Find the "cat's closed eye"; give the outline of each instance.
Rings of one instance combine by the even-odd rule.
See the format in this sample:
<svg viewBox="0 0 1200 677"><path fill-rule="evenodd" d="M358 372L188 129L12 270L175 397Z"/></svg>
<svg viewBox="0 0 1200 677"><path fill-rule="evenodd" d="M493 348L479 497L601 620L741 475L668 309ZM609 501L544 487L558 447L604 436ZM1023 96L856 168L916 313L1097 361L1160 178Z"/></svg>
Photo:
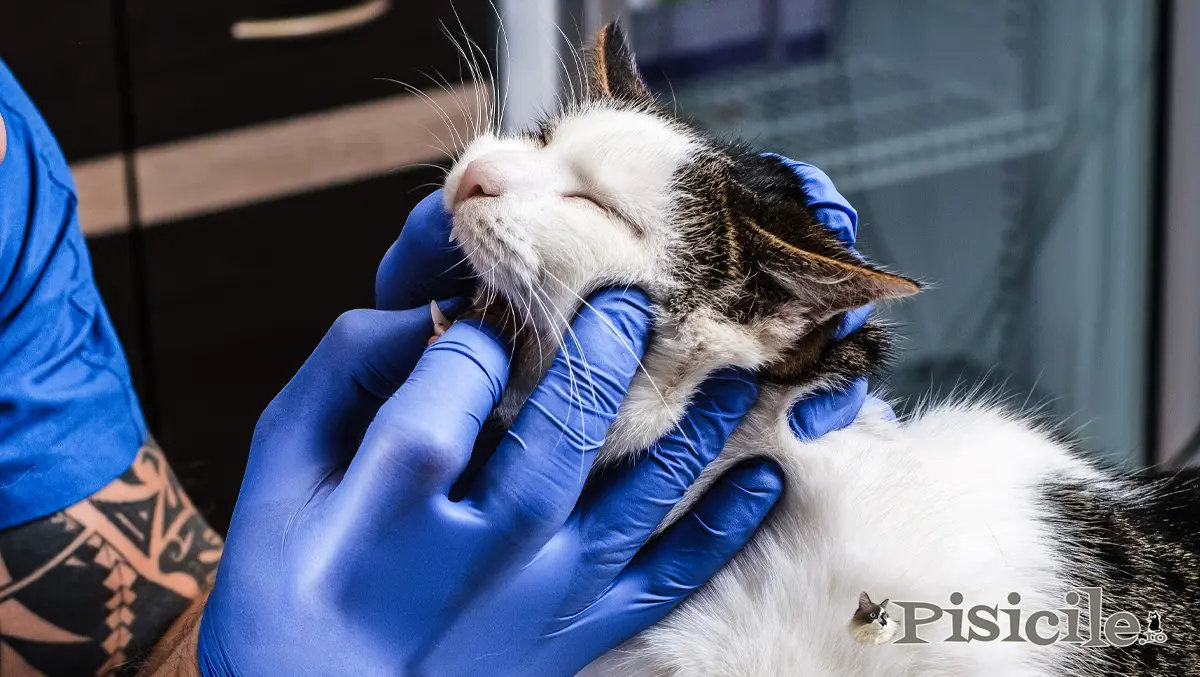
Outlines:
<svg viewBox="0 0 1200 677"><path fill-rule="evenodd" d="M607 212L611 211L596 199L585 193L580 193L568 193L563 195L564 199L579 201Z"/></svg>
<svg viewBox="0 0 1200 677"><path fill-rule="evenodd" d="M604 200L586 192L571 192L562 194L563 199L574 201L599 210L611 218L618 220L637 235L642 236L646 234L643 228L630 218L618 207L613 206Z"/></svg>

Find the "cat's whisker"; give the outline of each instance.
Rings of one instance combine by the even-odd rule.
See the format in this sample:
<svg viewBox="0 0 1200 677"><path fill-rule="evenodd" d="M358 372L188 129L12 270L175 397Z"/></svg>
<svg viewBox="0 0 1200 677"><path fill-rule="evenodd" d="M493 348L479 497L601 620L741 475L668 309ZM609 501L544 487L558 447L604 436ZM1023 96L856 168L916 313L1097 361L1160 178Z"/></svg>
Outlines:
<svg viewBox="0 0 1200 677"><path fill-rule="evenodd" d="M442 272L442 276L448 274L461 265L466 264L470 267L470 261L472 255L468 254L463 256L460 260Z"/></svg>
<svg viewBox="0 0 1200 677"><path fill-rule="evenodd" d="M460 260L442 272L442 276L448 274L452 271L465 263L469 264L470 255L464 255Z"/></svg>
<svg viewBox="0 0 1200 677"><path fill-rule="evenodd" d="M618 337L620 337L620 333L610 321L591 304L553 274L547 270L543 271L551 279L563 287L565 291L573 296L584 306L588 308L597 314L611 331ZM641 358L634 352L632 347L623 340L621 342L623 346L629 353L635 357L639 368L646 376L649 382L664 405L668 403L662 393L644 365Z"/></svg>
<svg viewBox="0 0 1200 677"><path fill-rule="evenodd" d="M506 68L503 73L504 77L503 95L496 94L499 98L498 106L499 110L494 121L495 129L499 130L503 124L508 110L508 95L511 88L511 77L510 68ZM506 30L501 22L497 32L502 37L505 51L506 59L511 60L511 46L509 45Z"/></svg>
<svg viewBox="0 0 1200 677"><path fill-rule="evenodd" d="M513 346L514 351L513 356L515 360L516 337L524 334L529 323L531 312L531 308L526 304L523 315L519 315L513 307L513 322L514 330L513 335L514 339ZM522 301L521 293L514 293L509 295L509 304L511 308L514 303Z"/></svg>
<svg viewBox="0 0 1200 677"><path fill-rule="evenodd" d="M541 357L540 337L537 331L537 327L532 306L532 302L533 286L527 284L526 289L527 293L523 295L519 293L515 293L511 296L514 300L520 302L524 307L524 314L521 318L521 323L516 332L518 334L524 334L527 330L532 330L535 336L535 343L539 343L539 357ZM539 360L538 365L542 364Z"/></svg>
<svg viewBox="0 0 1200 677"><path fill-rule="evenodd" d="M598 400L595 383L591 375L592 369L576 333L568 323L566 329L566 336L570 337L575 346L579 358L583 365L587 378L586 382L589 388L593 409ZM585 422L586 420L582 388L576 387L576 394L580 415L580 434L583 439L588 439ZM587 474L586 459L581 455L577 481L582 484ZM564 342L564 354L568 354L565 348L565 339Z"/></svg>
<svg viewBox="0 0 1200 677"><path fill-rule="evenodd" d="M581 88L578 95L581 101L585 99L591 87L591 70L587 65L583 56L578 50L577 55L580 64L581 82ZM579 23L578 17L573 17L576 33L582 35L583 31Z"/></svg>
<svg viewBox="0 0 1200 677"><path fill-rule="evenodd" d="M567 99L566 103L562 99L562 92L559 93L559 111L567 110L568 107L573 109L575 104L575 86L571 71L562 55L562 50L555 48L554 52L561 68L563 76L567 82L566 93ZM555 29L563 39L563 44L574 53L571 42L556 22Z"/></svg>
<svg viewBox="0 0 1200 677"><path fill-rule="evenodd" d="M451 118L441 106L424 92L409 84L395 79L383 77L379 77L374 79L397 84L421 98L437 112L450 131L453 136L454 126ZM422 127L436 139L440 137L433 133L422 125ZM455 153L447 153L448 156L453 157Z"/></svg>
<svg viewBox="0 0 1200 677"><path fill-rule="evenodd" d="M456 144L456 148L465 148L465 144L459 134L452 118L439 103L425 92L414 86L408 83L390 78L376 78L380 80L393 83L403 87L412 94L422 99L436 111L445 123L452 138ZM458 154L456 153L450 155L453 156Z"/></svg>
<svg viewBox="0 0 1200 677"><path fill-rule="evenodd" d="M425 101L436 110L449 131L450 141L458 147L462 142L457 127L453 118L446 109L426 92L410 84L390 79L385 80L399 84ZM452 89L443 86L427 74L422 73L428 79L452 97L456 106L461 112L464 108L458 96ZM452 158L457 156L458 150L454 152L446 152L447 156ZM433 135L436 139L442 138L437 135Z"/></svg>
<svg viewBox="0 0 1200 677"><path fill-rule="evenodd" d="M476 64L479 78L487 88L488 96L478 98L482 103L481 112L475 131L476 136L482 135L490 126L495 114L494 103L496 84L496 77L491 62L476 41L468 37L467 42L473 54L473 60L477 57ZM486 67L486 79L484 71ZM459 21L461 27L461 17Z"/></svg>
<svg viewBox="0 0 1200 677"><path fill-rule="evenodd" d="M472 108L478 104L467 99L470 95L460 86L453 85L447 76L435 69L431 74L423 70L417 70L426 78L450 98L456 111L460 114L466 129L459 129L458 124L453 125L457 134L456 150L455 157L464 150L472 138L467 132L472 128L473 124Z"/></svg>
<svg viewBox="0 0 1200 677"><path fill-rule="evenodd" d="M530 309L530 323L533 330L539 354L537 364L540 366L545 364L545 352L541 332L536 318L533 313L532 304L537 295L537 291L533 285L529 285L529 298L526 306Z"/></svg>
<svg viewBox="0 0 1200 677"><path fill-rule="evenodd" d="M478 65L475 61L469 47L463 48L463 42L470 43L470 38L453 3L450 3L450 8L459 27L459 32L452 31L444 20L438 20L443 33L455 48L459 57L460 77L462 74L461 69L464 65L468 71L468 80L479 80Z"/></svg>
<svg viewBox="0 0 1200 677"><path fill-rule="evenodd" d="M435 182L424 182L426 183L419 184L411 188L407 192L408 194L426 188L431 188L436 189L441 187L443 183ZM393 172L403 171L408 168L397 168L399 169L390 170Z"/></svg>
<svg viewBox="0 0 1200 677"><path fill-rule="evenodd" d="M544 292L539 293L535 288L531 287L534 292L532 298L538 305L541 309L541 314L549 326L548 330L553 344L551 347L554 352L562 350L564 346L557 328L551 308L553 307L552 301L546 296ZM544 349L540 349L539 356L541 360L540 365L544 365L547 358ZM535 327L538 325L535 321Z"/></svg>
<svg viewBox="0 0 1200 677"><path fill-rule="evenodd" d="M400 167L405 170L419 168L427 168L440 170L443 174L443 175L448 174L447 168L443 165L431 163L417 162L419 163L409 163ZM429 147L433 150L439 150L431 146Z"/></svg>
<svg viewBox="0 0 1200 677"><path fill-rule="evenodd" d="M458 40L458 36L452 33L444 22L439 21L442 31L454 47L459 56L461 66L465 65L468 70L468 80L478 82L482 79L478 71L478 64L474 62L473 53L469 55ZM471 119L472 124L471 128L474 133L478 131L474 124L474 120L481 116L478 97L477 96L474 104L475 118ZM464 30L463 39L470 40ZM453 8L452 2L451 7L455 14L458 19L457 10ZM459 18L460 27L462 25Z"/></svg>
<svg viewBox="0 0 1200 677"><path fill-rule="evenodd" d="M665 396L645 365L641 357L637 355L631 346L621 339L622 346L635 358L639 369L645 376L647 381L662 404L666 407L670 406ZM609 320L585 299L549 271L545 270L545 274L560 285L583 304L597 314L616 337L621 338L620 332L612 324ZM685 436L685 440L694 451L695 447L693 442Z"/></svg>
<svg viewBox="0 0 1200 677"><path fill-rule="evenodd" d="M487 78L485 82L491 95L486 99L482 99L486 104L483 108L483 113L475 130L475 135L480 136L485 132L484 123L490 128L490 121L495 116L494 101L496 86L496 77L491 62L476 41L470 38L463 24L461 17L455 8L455 17L472 53L473 62L477 53L479 59L475 62L480 80L483 76L482 69L479 65L480 60L487 71Z"/></svg>
<svg viewBox="0 0 1200 677"><path fill-rule="evenodd" d="M582 347L570 324L569 319L547 298L543 308L547 312L552 311L559 316L559 320L563 323L564 333L555 332L554 336L559 337L557 350L562 353L564 363L568 371L569 385L568 391L578 406L581 425L586 419L584 408L583 393L573 367L571 355L566 346L566 336L571 336L581 360L585 363L589 376L588 383L592 385L592 401L594 405L597 400L593 383L590 377L591 370ZM580 481L582 481L585 471L583 457L581 457L580 472ZM582 429L579 432L583 439L587 439L587 431Z"/></svg>
<svg viewBox="0 0 1200 677"><path fill-rule="evenodd" d="M437 134L424 125L421 125L428 135L436 141L436 144L424 144L424 148L437 152L440 156L452 159L455 157L455 153L449 149ZM445 166L422 163L414 163L406 166L436 166L442 170L443 178L450 172Z"/></svg>

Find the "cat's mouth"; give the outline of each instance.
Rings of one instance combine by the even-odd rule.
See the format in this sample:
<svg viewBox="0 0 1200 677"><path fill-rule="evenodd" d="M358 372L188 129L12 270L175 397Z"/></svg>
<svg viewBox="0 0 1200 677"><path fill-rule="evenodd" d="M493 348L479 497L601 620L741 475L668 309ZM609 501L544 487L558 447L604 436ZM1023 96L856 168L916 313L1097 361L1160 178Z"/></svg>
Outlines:
<svg viewBox="0 0 1200 677"><path fill-rule="evenodd" d="M517 351L525 343L524 334L538 330L531 328L539 322L537 310L546 303L541 292L540 259L532 244L522 232L520 216L501 198L486 196L468 198L455 205L450 236L459 246L479 281L472 307L459 319L477 319L502 330Z"/></svg>
<svg viewBox="0 0 1200 677"><path fill-rule="evenodd" d="M455 207L452 220L451 237L460 247L479 278L482 286L494 297L501 297L534 284L535 280L532 272L538 269L538 258L531 243L522 235L513 218L498 202L498 198L481 197L466 200Z"/></svg>
<svg viewBox="0 0 1200 677"><path fill-rule="evenodd" d="M505 338L514 344L515 348L524 324L513 306L503 294L482 285L476 295L473 305L458 318L469 319L481 321L499 329L505 334Z"/></svg>

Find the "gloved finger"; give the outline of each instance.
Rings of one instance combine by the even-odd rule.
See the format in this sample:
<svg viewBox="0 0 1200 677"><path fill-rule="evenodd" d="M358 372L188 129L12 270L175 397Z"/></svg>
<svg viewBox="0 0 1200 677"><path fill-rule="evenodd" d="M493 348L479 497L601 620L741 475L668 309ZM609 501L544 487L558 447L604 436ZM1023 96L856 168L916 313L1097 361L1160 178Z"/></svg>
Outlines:
<svg viewBox="0 0 1200 677"><path fill-rule="evenodd" d="M475 440L483 423L502 396L509 374L508 350L495 330L476 321L457 322L426 350L404 384L379 409L338 489L342 506L352 513L371 514L436 494L446 494L467 463Z"/></svg>
<svg viewBox="0 0 1200 677"><path fill-rule="evenodd" d="M420 202L410 214L398 238L385 255L377 271L376 282L376 308L394 310L415 308L426 305L436 299L470 295L475 286L474 273L460 248L450 239L451 215L445 210L443 192L440 188Z"/></svg>
<svg viewBox="0 0 1200 677"><path fill-rule="evenodd" d="M828 433L848 426L853 422L867 397L868 385L866 379L858 379L846 388L832 391L818 391L802 397L793 405L789 417L791 428L800 440L805 442L812 441Z"/></svg>
<svg viewBox="0 0 1200 677"><path fill-rule="evenodd" d="M802 441L810 441L830 432L847 426L854 420L866 396L867 385L865 380L859 380L843 391L818 393L800 400L793 406L790 421L793 430ZM856 242L858 220L857 213L824 172L812 165L776 155L796 173L809 200L808 204L818 221L833 233L857 255L853 247ZM869 318L872 306L868 305L846 312L833 337L835 341L840 340L861 328Z"/></svg>
<svg viewBox="0 0 1200 677"><path fill-rule="evenodd" d="M603 602L621 604L623 597L630 612L642 615L638 620L647 624L656 622L690 594L703 585L746 545L784 491L781 470L770 461L754 460L740 465L721 478L692 511L643 548L620 576L609 595L614 595L616 599Z"/></svg>
<svg viewBox="0 0 1200 677"><path fill-rule="evenodd" d="M864 326L869 319L873 307L869 304L846 312L832 338L837 341L842 339Z"/></svg>
<svg viewBox="0 0 1200 677"><path fill-rule="evenodd" d="M868 395L866 402L873 406L881 410L881 413L884 419L889 421L893 421L897 420L896 414L890 406L884 401L872 395Z"/></svg>
<svg viewBox="0 0 1200 677"><path fill-rule="evenodd" d="M480 473L469 495L497 527L522 535L525 543L539 545L562 525L576 503L596 452L600 449L641 361L651 323L651 303L645 295L635 290L610 290L597 293L579 313L552 366L525 404L514 423Z"/></svg>
<svg viewBox="0 0 1200 677"><path fill-rule="evenodd" d="M382 403L406 380L422 354L433 327L428 308L398 312L355 310L341 315L302 367L262 414L256 427L254 450L246 474L247 483L262 479L262 491L282 495L310 489L316 481L348 463L364 431ZM442 302L450 313L463 302Z"/></svg>
<svg viewBox="0 0 1200 677"><path fill-rule="evenodd" d="M801 180L802 186L809 199L808 205L820 223L835 234L845 245L853 247L856 243L858 216L856 211L834 186L828 175L817 167L772 153L768 155L778 158L794 171Z"/></svg>
<svg viewBox="0 0 1200 677"><path fill-rule="evenodd" d="M708 464L719 455L729 437L757 399L758 387L754 375L744 370L730 368L714 374L701 387L693 403L677 427L652 446L645 456L632 465L622 465L593 482L580 506L579 531L583 562L594 575L596 586L577 585L578 600L568 600L565 607L583 606L612 581L650 537Z"/></svg>

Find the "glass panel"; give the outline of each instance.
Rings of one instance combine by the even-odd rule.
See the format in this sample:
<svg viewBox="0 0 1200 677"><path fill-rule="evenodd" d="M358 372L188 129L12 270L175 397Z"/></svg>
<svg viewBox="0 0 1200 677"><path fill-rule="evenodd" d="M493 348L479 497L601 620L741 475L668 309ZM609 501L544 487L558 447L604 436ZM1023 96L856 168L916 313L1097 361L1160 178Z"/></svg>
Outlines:
<svg viewBox="0 0 1200 677"><path fill-rule="evenodd" d="M633 15L631 31L646 77L681 111L711 128L824 168L860 212L860 247L871 259L929 283L928 292L884 309L907 340L887 388L904 408L915 406L924 395L985 383L1019 405L1039 404L1080 433L1085 445L1126 463L1143 463L1148 263L1151 223L1148 203L1155 73L1156 3L1121 0L818 0L643 2Z"/></svg>

